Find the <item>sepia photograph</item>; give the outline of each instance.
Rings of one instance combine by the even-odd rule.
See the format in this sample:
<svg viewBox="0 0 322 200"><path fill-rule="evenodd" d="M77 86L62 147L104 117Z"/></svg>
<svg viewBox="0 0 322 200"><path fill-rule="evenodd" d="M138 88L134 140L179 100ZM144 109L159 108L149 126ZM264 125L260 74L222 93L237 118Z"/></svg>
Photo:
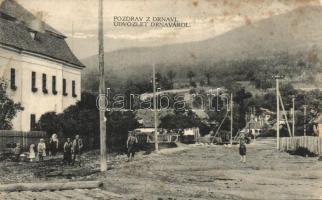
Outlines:
<svg viewBox="0 0 322 200"><path fill-rule="evenodd" d="M0 200L187 200L240 199L267 200L322 199L322 0L0 0Z"/></svg>

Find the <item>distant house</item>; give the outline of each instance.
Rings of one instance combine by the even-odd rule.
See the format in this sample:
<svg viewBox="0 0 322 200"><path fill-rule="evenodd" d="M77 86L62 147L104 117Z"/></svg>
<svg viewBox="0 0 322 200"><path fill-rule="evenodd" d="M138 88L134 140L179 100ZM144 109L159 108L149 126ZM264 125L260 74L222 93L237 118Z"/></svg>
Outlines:
<svg viewBox="0 0 322 200"><path fill-rule="evenodd" d="M154 111L150 109L139 109L135 111L136 117L136 118L141 125L142 128L154 128ZM173 113L173 110L163 110L157 112L157 123L158 125L162 122L161 121L160 119L168 114Z"/></svg>
<svg viewBox="0 0 322 200"><path fill-rule="evenodd" d="M20 112L13 121L13 130L28 131L34 129L37 121L41 115L49 111L62 112L64 109L80 100L81 92L81 72L84 66L76 57L69 48L65 40L66 36L54 29L13 0L0 0L0 76L8 81L8 95L16 102L20 102L24 108L24 111Z"/></svg>
<svg viewBox="0 0 322 200"><path fill-rule="evenodd" d="M267 112L265 112L261 111L263 112L259 115L257 115L251 114L249 117L248 122L247 122L245 127L243 130L243 132L247 133L251 133L253 136L257 136L261 134L263 129L264 125L268 125L269 124L268 120L270 119L270 115L267 115Z"/></svg>
<svg viewBox="0 0 322 200"><path fill-rule="evenodd" d="M187 94L189 97L190 95L189 96L190 88L184 88L182 89L177 89L165 90L161 90L156 92L156 95L162 95L160 96L165 95L172 94L184 96L186 99ZM145 100L149 98L153 98L153 93L144 93L140 95L140 99L143 100Z"/></svg>

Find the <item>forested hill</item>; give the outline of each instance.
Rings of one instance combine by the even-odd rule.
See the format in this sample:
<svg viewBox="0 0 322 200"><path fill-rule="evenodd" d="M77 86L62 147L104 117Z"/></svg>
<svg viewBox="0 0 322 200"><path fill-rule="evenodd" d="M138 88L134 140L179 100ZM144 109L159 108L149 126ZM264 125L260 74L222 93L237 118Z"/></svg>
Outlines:
<svg viewBox="0 0 322 200"><path fill-rule="evenodd" d="M175 81L186 79L187 72L191 70L196 74L195 79L198 81L203 78L205 73L211 72L213 82L227 82L227 80L241 80L258 78L260 76L266 78L272 74L277 72L292 76L295 80L304 81L315 76L316 72L321 68L319 62L321 60L322 38L322 8L314 5L297 9L291 12L255 22L256 23L248 23L243 26L230 31L222 35L203 41L155 47L134 48L126 49L105 53L105 66L107 74L107 79L112 82L119 83L128 79L141 79L150 75L152 71L152 63L156 63L158 72L165 73L171 69L176 73ZM87 67L84 73L84 77L87 81L96 76L97 70L97 56L93 56L82 60ZM85 88L91 87L96 84L86 82L84 85Z"/></svg>

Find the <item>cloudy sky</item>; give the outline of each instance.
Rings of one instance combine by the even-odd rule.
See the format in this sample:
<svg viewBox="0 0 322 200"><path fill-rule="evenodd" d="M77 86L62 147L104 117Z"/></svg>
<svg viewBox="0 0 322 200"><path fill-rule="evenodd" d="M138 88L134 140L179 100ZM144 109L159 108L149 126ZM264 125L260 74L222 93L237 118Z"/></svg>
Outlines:
<svg viewBox="0 0 322 200"><path fill-rule="evenodd" d="M320 1L316 0L246 0L241 1L233 0L104 0L104 29L105 51L111 51L131 47L164 45L174 43L178 43L203 40L222 34L237 27L250 24L262 19L285 13L302 6L316 5L320 5ZM68 37L68 42L75 53L78 57L83 58L97 54L97 23L98 0L16 0L26 8L38 16L42 16L43 20ZM179 20L190 24L190 28L159 28L151 27L147 28L139 27L117 27L113 26L113 22L114 16L132 16L151 17L155 16L168 17L175 17Z"/></svg>

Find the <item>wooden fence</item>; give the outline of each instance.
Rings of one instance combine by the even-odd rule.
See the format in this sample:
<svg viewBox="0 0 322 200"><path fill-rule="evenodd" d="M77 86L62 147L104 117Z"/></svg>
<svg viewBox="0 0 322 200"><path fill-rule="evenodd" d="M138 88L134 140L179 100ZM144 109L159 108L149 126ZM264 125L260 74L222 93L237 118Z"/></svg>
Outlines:
<svg viewBox="0 0 322 200"><path fill-rule="evenodd" d="M301 136L297 137L284 137L280 138L280 150L282 151L295 150L301 147L307 148L310 152L317 154L321 154L322 152L322 138L314 136Z"/></svg>
<svg viewBox="0 0 322 200"><path fill-rule="evenodd" d="M20 131L4 130L0 130L0 151L6 148L11 147L9 146L16 143L20 143L24 149L29 149L27 148L31 145L29 144L36 144L39 142L40 138L46 138L46 132L42 131L36 131L24 132Z"/></svg>
<svg viewBox="0 0 322 200"><path fill-rule="evenodd" d="M164 135L159 134L161 135L158 135L158 142L160 143L164 143L179 142L180 138L181 137L177 134L173 135L164 134ZM140 134L136 135L137 138L139 143L154 143L154 135L152 135L148 136L144 134Z"/></svg>

